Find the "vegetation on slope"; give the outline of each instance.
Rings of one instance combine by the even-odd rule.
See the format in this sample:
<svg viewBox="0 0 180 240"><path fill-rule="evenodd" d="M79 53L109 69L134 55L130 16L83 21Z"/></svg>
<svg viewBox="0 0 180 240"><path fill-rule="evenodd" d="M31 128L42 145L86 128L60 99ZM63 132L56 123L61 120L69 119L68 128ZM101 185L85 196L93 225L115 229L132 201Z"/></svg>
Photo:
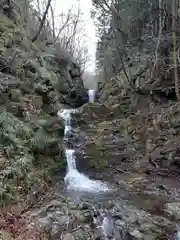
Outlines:
<svg viewBox="0 0 180 240"><path fill-rule="evenodd" d="M35 192L42 188L52 179L52 175L59 170L64 168L64 159L62 139L64 132L64 123L56 116L61 103L73 107L78 106L87 101L86 90L84 89L81 74L81 67L77 62L74 57L69 54L67 49L64 49L57 36L53 36L51 28L46 15L43 24L39 13L30 5L30 1L22 2L19 0L13 2L9 1L0 5L0 111L0 206L25 201L28 205L27 195L31 195ZM27 8L27 16L25 15L23 6ZM41 29L38 33L38 30L41 24Z"/></svg>

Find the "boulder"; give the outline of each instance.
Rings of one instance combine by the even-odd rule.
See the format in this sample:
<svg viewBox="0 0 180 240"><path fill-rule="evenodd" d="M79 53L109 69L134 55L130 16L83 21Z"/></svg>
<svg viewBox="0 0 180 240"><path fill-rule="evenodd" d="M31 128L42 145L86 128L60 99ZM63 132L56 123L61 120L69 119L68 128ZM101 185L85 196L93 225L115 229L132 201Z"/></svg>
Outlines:
<svg viewBox="0 0 180 240"><path fill-rule="evenodd" d="M171 203L166 203L164 206L164 212L170 216L171 217L177 220L180 220L180 202L169 202Z"/></svg>
<svg viewBox="0 0 180 240"><path fill-rule="evenodd" d="M64 235L63 240L75 240L74 236L72 234L68 233Z"/></svg>

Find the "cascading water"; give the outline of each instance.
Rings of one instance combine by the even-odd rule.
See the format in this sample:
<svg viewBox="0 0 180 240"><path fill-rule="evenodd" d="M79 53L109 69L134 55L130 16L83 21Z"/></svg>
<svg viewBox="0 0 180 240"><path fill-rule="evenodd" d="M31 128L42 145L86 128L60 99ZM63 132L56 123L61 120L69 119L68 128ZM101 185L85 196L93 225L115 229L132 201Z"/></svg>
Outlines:
<svg viewBox="0 0 180 240"><path fill-rule="evenodd" d="M89 102L93 103L95 100L95 90L91 89L88 90Z"/></svg>
<svg viewBox="0 0 180 240"><path fill-rule="evenodd" d="M74 155L75 150L71 149L66 149L65 151L67 160L68 170L70 173L72 170L76 170L76 164L75 160Z"/></svg>
<svg viewBox="0 0 180 240"><path fill-rule="evenodd" d="M67 173L64 179L67 186L67 189L72 190L78 191L93 192L108 192L111 190L110 189L106 184L101 182L102 181L97 181L89 179L87 176L79 172L76 167L75 150L73 149L67 149L66 147L65 151L67 162ZM68 135L72 128L71 123L71 113L76 112L76 110L74 109L65 109L62 111L58 111L58 116L59 116L64 119L65 123L65 124L64 136L66 140ZM94 90L91 90L91 94L89 96L89 101L93 102L94 100Z"/></svg>
<svg viewBox="0 0 180 240"><path fill-rule="evenodd" d="M68 134L71 130L71 112L74 110L70 109L64 109L63 111L59 112L58 111L58 115L64 119L65 123L64 135L65 139L69 136L67 136Z"/></svg>

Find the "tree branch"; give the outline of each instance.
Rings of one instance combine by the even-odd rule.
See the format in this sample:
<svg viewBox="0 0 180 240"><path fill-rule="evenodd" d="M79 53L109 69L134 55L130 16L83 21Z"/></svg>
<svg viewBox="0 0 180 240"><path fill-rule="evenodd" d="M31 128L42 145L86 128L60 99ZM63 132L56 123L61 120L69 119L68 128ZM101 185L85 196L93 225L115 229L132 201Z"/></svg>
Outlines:
<svg viewBox="0 0 180 240"><path fill-rule="evenodd" d="M49 9L51 4L51 0L48 0L48 2L44 13L43 16L42 20L41 20L39 28L35 36L32 40L32 42L35 42L40 34L44 25L47 15Z"/></svg>

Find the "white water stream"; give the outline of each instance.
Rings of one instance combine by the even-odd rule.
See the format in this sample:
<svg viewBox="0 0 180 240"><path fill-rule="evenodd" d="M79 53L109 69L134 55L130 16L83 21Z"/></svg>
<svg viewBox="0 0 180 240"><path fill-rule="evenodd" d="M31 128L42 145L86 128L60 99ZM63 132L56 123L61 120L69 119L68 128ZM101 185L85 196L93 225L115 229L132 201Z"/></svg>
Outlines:
<svg viewBox="0 0 180 240"><path fill-rule="evenodd" d="M75 150L73 149L65 149L66 158L67 162L67 173L64 179L67 186L67 189L72 190L78 191L93 192L106 192L110 191L109 187L104 183L100 181L97 181L89 179L88 176L84 175L84 174L79 172L76 167ZM63 109L62 111L58 111L58 116L64 119L65 123L64 137L67 139L69 131L71 131L72 127L71 126L71 113L78 111L74 109ZM94 102L95 96L95 90L89 90L89 100L90 102Z"/></svg>
<svg viewBox="0 0 180 240"><path fill-rule="evenodd" d="M95 101L95 90L91 89L88 90L89 102L92 103Z"/></svg>
<svg viewBox="0 0 180 240"><path fill-rule="evenodd" d="M95 193L110 192L113 190L112 189L108 187L108 185L100 181L91 180L87 176L83 174L78 171L76 165L75 150L73 149L67 149L66 147L65 152L67 163L67 173L64 179L66 185L68 190L70 190L88 193L86 192ZM123 236L119 236L122 234L118 230L117 234L115 231L113 219L106 214L102 213L99 214L101 215L97 218L98 219L94 218L94 222L101 230L106 240L107 239L127 239ZM58 116L64 119L65 123L64 137L68 140L68 133L72 130L71 119L71 115L73 112L77 112L77 110L75 109L62 109L64 110L58 112ZM95 98L95 91L93 90L89 90L89 102L94 102ZM177 227L177 231L173 239L178 240L180 240L180 229L179 224ZM118 236L115 238L111 238L114 234L115 232Z"/></svg>

